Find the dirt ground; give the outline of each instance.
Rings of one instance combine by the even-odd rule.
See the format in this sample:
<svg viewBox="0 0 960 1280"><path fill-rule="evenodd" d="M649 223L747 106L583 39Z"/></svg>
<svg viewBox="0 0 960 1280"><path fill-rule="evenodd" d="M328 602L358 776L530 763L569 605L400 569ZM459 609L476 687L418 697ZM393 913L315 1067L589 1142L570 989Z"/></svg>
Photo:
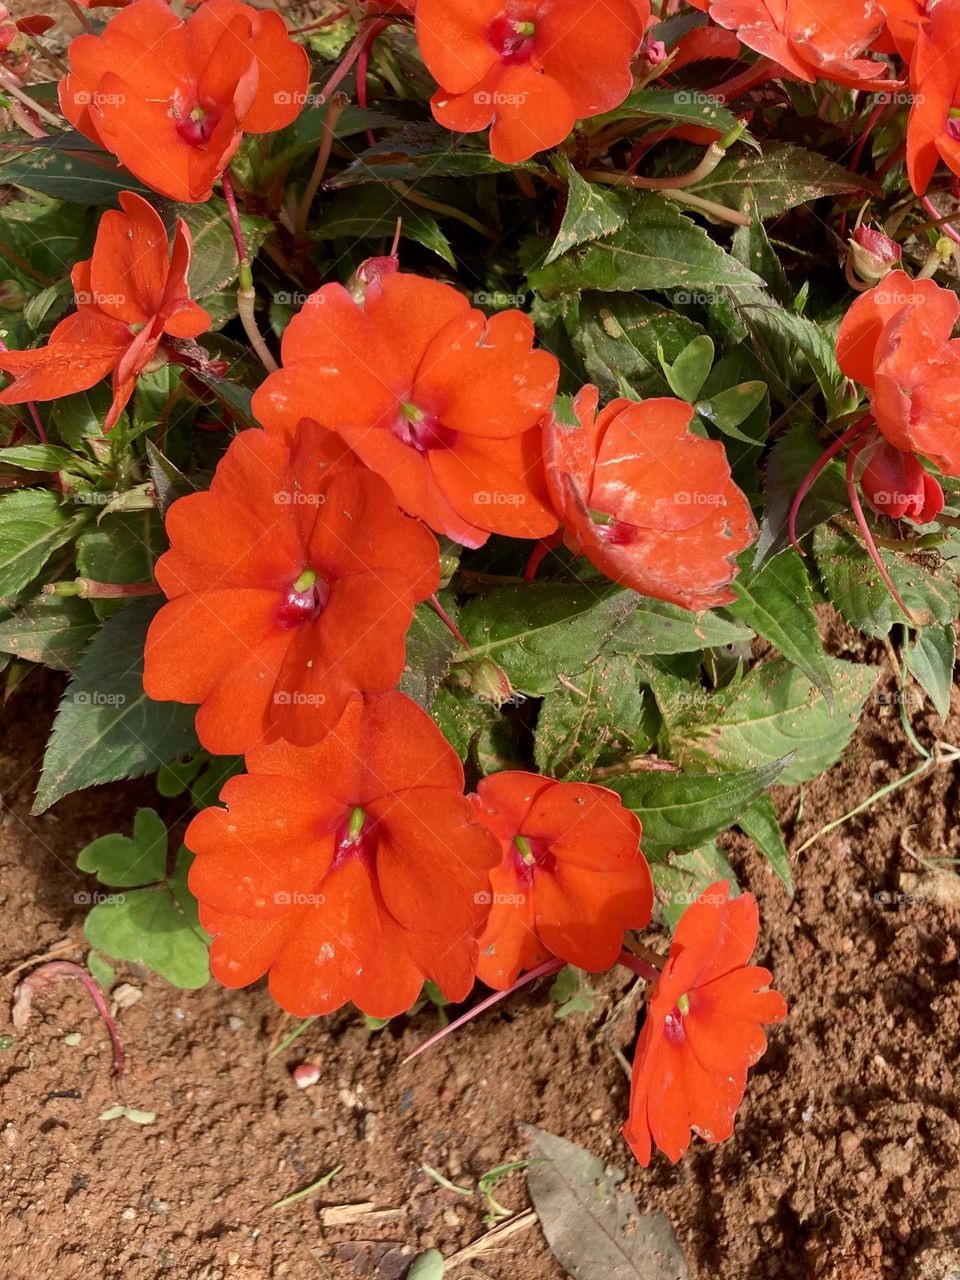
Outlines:
<svg viewBox="0 0 960 1280"><path fill-rule="evenodd" d="M421 1168L428 1163L460 1183L526 1153L518 1122L531 1122L583 1145L625 1171L641 1208L661 1209L672 1219L695 1280L960 1280L960 992L958 908L939 899L955 880L917 884L900 878L928 874L919 861L960 856L957 773L943 766L815 843L796 859L793 902L745 840L723 838L733 865L760 898L764 927L758 959L771 967L792 1009L751 1080L733 1140L716 1148L699 1143L677 1168L658 1157L649 1172L633 1166L618 1131L627 1105L627 1079L600 1027L630 980L608 977L593 1013L557 1021L544 989L518 996L405 1067L401 1059L437 1025L429 1011L375 1034L349 1012L313 1025L289 1051L268 1061L267 1052L285 1028L264 990L177 992L158 978L122 971L143 997L118 1015L128 1063L121 1094L126 1104L157 1113L152 1125L97 1118L119 1099L104 1031L80 986L67 982L40 994L30 1026L0 1056L0 1266L7 1280L48 1276L56 1280L266 1280L273 1277L399 1280L415 1252L437 1245L449 1256L486 1233L481 1205L438 1186ZM0 767L0 973L68 938L82 958L80 891L92 886L72 869L76 853L91 837L128 826L136 805L154 804L176 821L176 802L159 802L149 781L70 797L41 819L28 817L37 764L55 705L57 680L36 674L4 711ZM883 692L894 686L887 670L844 762L804 790L776 794L791 848L918 763ZM451 1274L502 1280L559 1280L536 1224ZM915 714L922 741L960 741L958 697L946 727ZM383 1216L332 1227L324 1209L366 1203ZM268 1207L337 1166L342 1168L323 1190L284 1209ZM514 1175L497 1196L518 1213L528 1207L523 1177ZM289 1073L306 1058L322 1067L319 1084L301 1092ZM628 1052L638 1012L632 1005L612 1036ZM8 1032L9 1001L16 978L0 980L0 1034Z"/></svg>

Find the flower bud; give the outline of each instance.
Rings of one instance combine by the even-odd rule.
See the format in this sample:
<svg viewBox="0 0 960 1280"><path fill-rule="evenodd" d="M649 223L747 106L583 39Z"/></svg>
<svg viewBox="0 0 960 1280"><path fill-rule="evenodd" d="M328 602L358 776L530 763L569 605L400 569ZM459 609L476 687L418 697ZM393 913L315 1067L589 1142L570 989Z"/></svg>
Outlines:
<svg viewBox="0 0 960 1280"><path fill-rule="evenodd" d="M860 486L867 503L874 512L896 519L906 518L919 525L924 525L936 519L944 507L944 494L937 480L926 471L914 454L901 451L885 441L878 441L875 445L866 447L862 456L868 460L860 478Z"/></svg>
<svg viewBox="0 0 960 1280"><path fill-rule="evenodd" d="M0 309L15 312L21 311L28 300L28 295L19 282L13 279L0 280Z"/></svg>
<svg viewBox="0 0 960 1280"><path fill-rule="evenodd" d="M488 657L478 660L458 663L451 673L456 684L472 693L478 700L491 703L498 707L513 699L515 695L509 680L504 671Z"/></svg>
<svg viewBox="0 0 960 1280"><path fill-rule="evenodd" d="M399 270L399 259L394 255L380 257L376 257L365 260L358 268L354 275L348 283L347 287L351 295L358 304L363 303L370 289L378 289L380 279Z"/></svg>
<svg viewBox="0 0 960 1280"><path fill-rule="evenodd" d="M902 256L902 247L881 231L864 225L859 225L848 242L849 248L848 262L853 271L861 280L870 285L875 285L900 263Z"/></svg>

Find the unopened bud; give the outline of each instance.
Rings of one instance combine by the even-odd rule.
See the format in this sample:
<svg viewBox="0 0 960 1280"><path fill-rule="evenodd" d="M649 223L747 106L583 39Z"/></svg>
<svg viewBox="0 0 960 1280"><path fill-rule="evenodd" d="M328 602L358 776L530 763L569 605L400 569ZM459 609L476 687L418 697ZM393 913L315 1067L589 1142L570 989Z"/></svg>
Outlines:
<svg viewBox="0 0 960 1280"><path fill-rule="evenodd" d="M902 247L881 231L867 226L859 225L848 242L849 250L848 261L854 273L864 282L873 286L878 283L902 261Z"/></svg>
<svg viewBox="0 0 960 1280"><path fill-rule="evenodd" d="M453 679L458 686L471 692L478 700L491 703L498 708L515 697L514 691L506 674L495 662L488 658L458 663L451 673Z"/></svg>

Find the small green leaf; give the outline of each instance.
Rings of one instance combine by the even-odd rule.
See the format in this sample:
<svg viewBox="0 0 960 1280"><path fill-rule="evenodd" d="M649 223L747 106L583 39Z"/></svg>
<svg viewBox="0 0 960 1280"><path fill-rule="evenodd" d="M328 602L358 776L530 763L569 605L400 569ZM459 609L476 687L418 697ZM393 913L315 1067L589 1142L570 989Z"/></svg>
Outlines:
<svg viewBox="0 0 960 1280"><path fill-rule="evenodd" d="M754 841L785 885L790 896L795 893L788 853L774 806L769 796L764 796L740 816L738 823L742 831Z"/></svg>
<svg viewBox="0 0 960 1280"><path fill-rule="evenodd" d="M75 597L40 595L26 601L0 623L0 652L13 654L17 657L58 670L71 671L76 667L87 644L99 628L96 616L89 602Z"/></svg>
<svg viewBox="0 0 960 1280"><path fill-rule="evenodd" d="M585 293L581 296L571 335L572 343L583 359L589 375L606 397L622 395L624 383L636 398L670 395L671 391L661 364L661 359L674 360L703 330L684 316L650 301L641 294L611 294Z"/></svg>
<svg viewBox="0 0 960 1280"><path fill-rule="evenodd" d="M51 490L26 489L0 495L0 600L9 602L40 573L52 553L73 537L84 517L70 517L61 506L56 493Z"/></svg>
<svg viewBox="0 0 960 1280"><path fill-rule="evenodd" d="M415 1258L406 1276L406 1280L443 1280L445 1269L444 1257L437 1249L431 1249Z"/></svg>
<svg viewBox="0 0 960 1280"><path fill-rule="evenodd" d="M768 391L766 383L759 381L749 381L715 394L695 405L697 412L723 431L749 443L756 443L751 437L736 430L754 411L762 402Z"/></svg>
<svg viewBox="0 0 960 1280"><path fill-rule="evenodd" d="M116 975L114 969L105 958L98 951L90 950L86 957L87 969L98 984L104 991L108 991L114 984Z"/></svg>
<svg viewBox="0 0 960 1280"><path fill-rule="evenodd" d="M141 808L135 813L132 837L116 834L105 835L94 840L78 854L77 865L80 870L95 874L103 884L119 887L142 886L162 880L166 876L167 830L163 821L153 809Z"/></svg>
<svg viewBox="0 0 960 1280"><path fill-rule="evenodd" d="M548 265L569 250L581 244L600 239L617 231L628 218L631 206L631 197L628 192L605 188L587 183L572 166L567 157L559 153L553 157L554 166L567 183L567 199L560 228L552 245L543 262Z"/></svg>
<svg viewBox="0 0 960 1280"><path fill-rule="evenodd" d="M950 712L954 670L957 654L957 638L955 628L951 625L936 627L925 627L918 632L913 643L904 649L903 656L906 667L929 696L941 720L946 719Z"/></svg>
<svg viewBox="0 0 960 1280"><path fill-rule="evenodd" d="M160 513L153 507L139 511L111 511L111 504L104 509L96 527L83 532L77 540L76 559L78 573L95 581L110 584L144 584L152 582L155 563L166 541ZM95 612L101 619L113 616L129 603L123 598L115 599L95 599L91 601Z"/></svg>
<svg viewBox="0 0 960 1280"><path fill-rule="evenodd" d="M666 362L662 350L658 351L659 358L670 387L676 396L691 403L695 402L710 372L713 363L715 350L713 341L708 335L701 335L692 340L680 353L672 365Z"/></svg>

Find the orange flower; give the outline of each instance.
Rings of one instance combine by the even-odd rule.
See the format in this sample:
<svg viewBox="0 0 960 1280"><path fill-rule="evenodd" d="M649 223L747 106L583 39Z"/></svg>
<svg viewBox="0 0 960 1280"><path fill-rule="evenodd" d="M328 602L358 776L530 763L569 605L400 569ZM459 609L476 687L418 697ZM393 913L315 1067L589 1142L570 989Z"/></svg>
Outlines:
<svg viewBox="0 0 960 1280"><path fill-rule="evenodd" d="M873 288L860 295L847 312L840 327L837 345L838 362L844 374L871 390L871 404L877 427L886 439L900 451L925 455L948 475L960 475L960 340L949 337L960 315L960 304L955 293L929 280L916 280L902 271L892 271Z"/></svg>
<svg viewBox="0 0 960 1280"><path fill-rule="evenodd" d="M689 0L693 6L705 12L722 27L735 31L746 46L778 63L787 71L801 80L811 82L819 78L862 90L890 88L893 83L884 64L864 56L884 28L884 16L876 0L834 0L829 5L820 0Z"/></svg>
<svg viewBox="0 0 960 1280"><path fill-rule="evenodd" d="M650 12L648 0L419 0L416 9L417 36L424 62L440 86L431 103L436 120L447 128L460 132L477 132L491 125L490 148L497 160L516 164L566 139L577 120L594 116L619 106L632 88L631 61L639 49Z"/></svg>
<svg viewBox="0 0 960 1280"><path fill-rule="evenodd" d="M534 333L531 321L517 310L503 311L488 319L450 285L390 270L391 259L382 259L376 271L360 268L366 296L356 296L334 283L314 293L283 334L283 368L267 378L253 398L254 412L270 433L286 437L305 415L337 431L367 466L387 479L401 508L467 546L480 546L491 532L522 538L540 538L557 528L543 479L539 423L552 404L558 378L558 363L550 353L531 350Z"/></svg>
<svg viewBox="0 0 960 1280"><path fill-rule="evenodd" d="M548 483L569 549L585 556L611 579L645 594L697 611L734 600L728 586L738 571L733 559L755 539L756 528L748 501L732 480L723 445L696 435L689 429L694 407L678 399L652 399L639 403L617 398L597 415L599 392L587 385L573 401L579 428L550 420L544 431Z"/></svg>
<svg viewBox="0 0 960 1280"><path fill-rule="evenodd" d="M727 881L711 885L684 914L677 927L666 964L649 997L647 1015L634 1057L629 1118L622 1131L641 1166L649 1165L653 1143L674 1163L689 1147L692 1128L707 1142L722 1142L732 1133L735 1114L745 1091L747 1071L765 1053L766 1041L761 1024L779 1023L786 1016L787 1006L778 992L761 990L772 980L768 969L747 966L758 938L759 918L755 898L748 893L730 901Z"/></svg>
<svg viewBox="0 0 960 1280"><path fill-rule="evenodd" d="M907 170L911 185L918 195L925 193L938 163L942 160L954 174L960 175L960 122L955 115L960 103L960 71L952 54L960 38L960 4L955 0L942 0L939 4L928 8L923 21L914 29L915 44L910 69L910 80L913 104L909 115L907 133Z"/></svg>
<svg viewBox="0 0 960 1280"><path fill-rule="evenodd" d="M560 782L525 772L500 772L481 781L472 799L478 815L500 841L502 862L491 874L492 888L490 914L481 938L478 976L491 987L506 990L514 984L521 971L531 969L553 955L592 973L611 967L619 954L626 929L645 927L651 918L653 891L649 867L640 849L641 823L613 792L596 785Z"/></svg>
<svg viewBox="0 0 960 1280"><path fill-rule="evenodd" d="M338 438L315 424L304 421L290 446L255 429L238 435L219 464L209 491L186 496L172 505L166 522L172 548L159 559L155 576L170 600L153 620L147 639L144 688L154 699L201 703L196 722L201 743L214 753L233 754L280 736L302 745L316 742L337 723L350 697L358 690L375 693L392 689L403 671L406 633L415 603L435 592L439 579L438 548L430 532L398 511L385 482L357 464Z"/></svg>
<svg viewBox="0 0 960 1280"><path fill-rule="evenodd" d="M310 78L306 51L288 38L283 20L275 11L259 11L236 0L209 0L182 21L164 0L138 0L113 16L101 35L78 35L68 48L71 71L60 83L60 104L65 117L83 134L106 149L148 186L178 201L205 201L236 151L244 133L263 134L285 127L298 116Z"/></svg>
<svg viewBox="0 0 960 1280"><path fill-rule="evenodd" d="M472 986L491 867L498 857L497 841L476 819L463 793L463 771L455 753L427 714L398 691L367 699L352 698L331 734L315 747L299 748L283 742L248 753L249 774L229 780L220 796L227 808L208 808L192 821L184 841L196 853L189 884L199 900L201 922L212 935L211 964L214 975L229 988L249 985L269 970L271 994L281 1007L299 1017L331 1012L350 1000L373 1017L392 1017L412 1007L426 978L436 983L449 1000L463 1000Z"/></svg>
<svg viewBox="0 0 960 1280"><path fill-rule="evenodd" d="M153 360L174 354L161 348L162 338L194 338L211 326L209 314L190 300L187 279L193 245L188 227L178 218L171 252L165 225L150 204L135 193L122 192L119 198L123 211L107 211L100 220L92 257L77 264L71 273L78 309L55 326L46 347L0 353L0 370L14 376L14 382L0 393L0 405L50 400L88 389L112 372L114 397L103 428L111 430L133 393L137 378Z"/></svg>

